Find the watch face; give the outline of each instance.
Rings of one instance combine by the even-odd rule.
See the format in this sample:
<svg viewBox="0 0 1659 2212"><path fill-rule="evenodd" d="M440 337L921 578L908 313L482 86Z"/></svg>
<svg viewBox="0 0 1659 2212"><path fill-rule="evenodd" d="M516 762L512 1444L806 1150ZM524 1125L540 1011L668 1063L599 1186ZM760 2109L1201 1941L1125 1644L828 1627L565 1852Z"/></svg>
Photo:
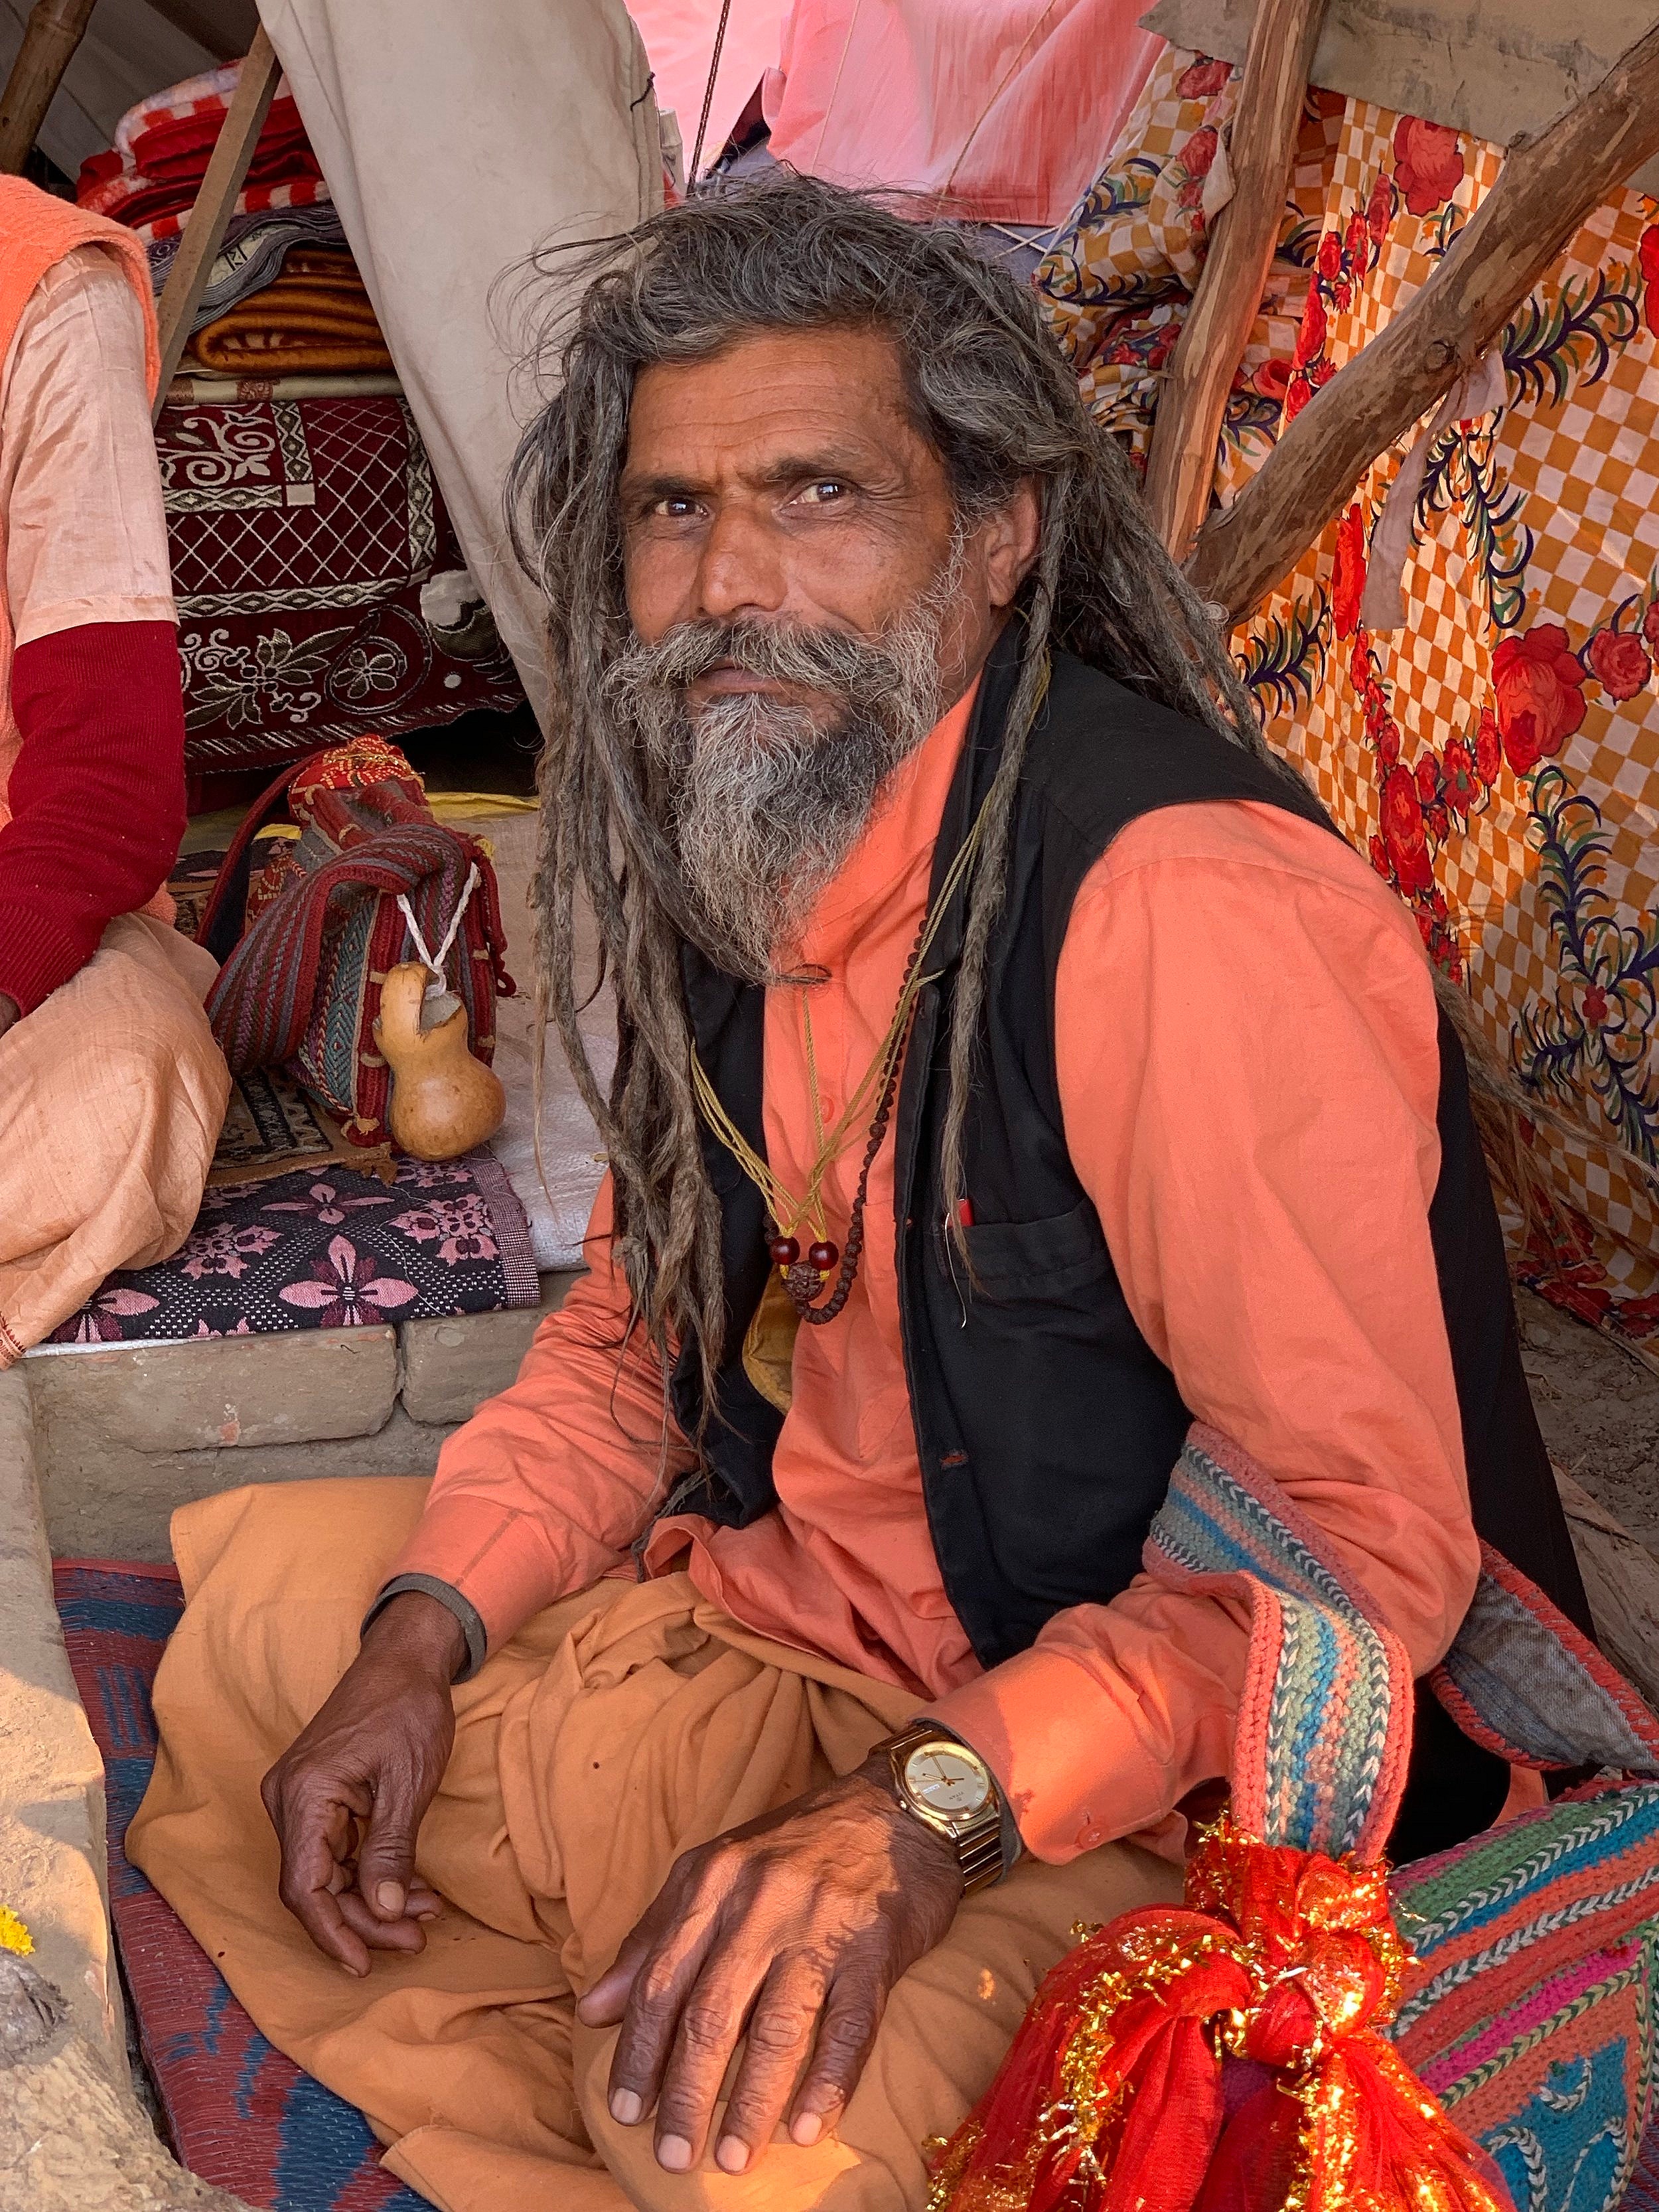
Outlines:
<svg viewBox="0 0 1659 2212"><path fill-rule="evenodd" d="M957 1818L973 1814L984 1808L992 1792L989 1779L981 1763L971 1754L952 1745L940 1744L918 1747L907 1757L902 1771L905 1789L915 1802L935 1814Z"/></svg>

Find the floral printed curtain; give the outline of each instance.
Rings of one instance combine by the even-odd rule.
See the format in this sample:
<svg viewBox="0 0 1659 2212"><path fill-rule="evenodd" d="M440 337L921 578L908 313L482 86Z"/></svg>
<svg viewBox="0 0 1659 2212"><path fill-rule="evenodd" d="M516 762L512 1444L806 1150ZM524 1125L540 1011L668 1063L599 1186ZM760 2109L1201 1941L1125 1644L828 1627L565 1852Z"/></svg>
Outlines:
<svg viewBox="0 0 1659 2212"><path fill-rule="evenodd" d="M1509 1231L1522 1275L1561 1305L1659 1355L1659 208L1632 191L1597 210L1501 336L1483 380L1454 404L1486 410L1423 426L1375 464L1350 506L1232 643L1273 742L1303 767L1340 826L1413 909L1428 949L1534 1111L1522 1115ZM1297 413L1421 286L1497 178L1502 149L1357 100L1310 93L1269 285L1229 401L1218 460L1218 495L1231 501ZM1161 58L1104 171L1036 275L1053 327L1097 416L1143 461L1162 368L1176 341L1224 179L1224 134L1238 76L1224 64L1171 48ZM1405 621L1391 628L1389 586L1398 574Z"/></svg>

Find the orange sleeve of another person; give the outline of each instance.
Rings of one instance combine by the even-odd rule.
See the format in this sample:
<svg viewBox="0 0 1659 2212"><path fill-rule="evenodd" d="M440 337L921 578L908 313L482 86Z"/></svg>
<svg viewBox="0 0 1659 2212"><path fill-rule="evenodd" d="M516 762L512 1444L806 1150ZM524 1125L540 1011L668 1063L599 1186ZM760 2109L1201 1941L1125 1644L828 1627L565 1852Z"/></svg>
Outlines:
<svg viewBox="0 0 1659 2212"><path fill-rule="evenodd" d="M477 1609L493 1650L544 1606L596 1582L619 1565L665 1489L690 1468L693 1455L667 1419L660 1364L637 1327L629 1334L630 1294L611 1257L611 1186L607 1174L596 1201L583 1248L589 1272L576 1280L562 1308L541 1325L513 1387L488 1403L444 1444L423 1517L386 1579L424 1574L450 1585Z"/></svg>
<svg viewBox="0 0 1659 2212"><path fill-rule="evenodd" d="M1426 1217L1438 1174L1437 1018L1431 976L1413 919L1358 856L1327 832L1270 807L1235 803L1166 809L1131 826L1095 867L1079 893L1059 966L1055 1012L1059 1082L1070 1154L1098 1211L1132 1314L1196 1414L1243 1445L1289 1492L1374 1595L1422 1673L1442 1656L1465 1613L1478 1575L1455 1385ZM1162 1590L1143 1577L1110 1604L1073 1607L1051 1620L1032 1647L930 1707L981 1751L1004 1782L1028 1846L1049 1861L1156 1825L1194 1784L1227 1771L1247 1645L1243 1614L1220 1601Z"/></svg>

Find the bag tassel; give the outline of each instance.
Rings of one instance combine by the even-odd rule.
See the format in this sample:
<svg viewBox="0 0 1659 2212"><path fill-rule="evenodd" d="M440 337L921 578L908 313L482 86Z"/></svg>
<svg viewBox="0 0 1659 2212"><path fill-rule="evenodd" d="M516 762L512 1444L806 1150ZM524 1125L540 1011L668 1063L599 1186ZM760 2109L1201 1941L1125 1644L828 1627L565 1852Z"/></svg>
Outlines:
<svg viewBox="0 0 1659 2212"><path fill-rule="evenodd" d="M994 2084L954 2137L938 2147L928 2212L1513 2212L1498 2172L1405 2065L1381 2031L1396 2013L1408 1956L1389 1911L1386 1866L1260 1844L1223 1820L1206 1831L1188 1869L1185 1907L1148 1907L1090 1933L1044 1978Z"/></svg>

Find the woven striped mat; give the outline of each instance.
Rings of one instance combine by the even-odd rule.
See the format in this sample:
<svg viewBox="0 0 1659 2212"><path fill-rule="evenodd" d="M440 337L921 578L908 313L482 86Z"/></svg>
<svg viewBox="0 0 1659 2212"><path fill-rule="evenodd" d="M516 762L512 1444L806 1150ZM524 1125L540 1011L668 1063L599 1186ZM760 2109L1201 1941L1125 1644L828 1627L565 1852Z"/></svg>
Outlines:
<svg viewBox="0 0 1659 2212"><path fill-rule="evenodd" d="M145 2061L158 2088L176 2154L195 2173L271 2212L429 2212L423 2201L379 2166L374 2137L359 2112L302 2072L265 2040L178 1917L124 1854L125 1830L147 1786L157 1745L149 1692L164 1644L183 1607L178 1577L172 1569L101 1561L62 1561L55 1566L56 1593L74 1674L106 1767L112 1907L120 1954ZM1648 2131L1620 2212L1659 2212L1659 2123Z"/></svg>
<svg viewBox="0 0 1659 2212"><path fill-rule="evenodd" d="M175 2154L197 2175L270 2212L431 2212L424 2201L380 2166L375 2140L361 2113L296 2068L264 2038L179 1918L125 1856L123 1838L147 1786L157 1745L149 1690L167 1639L183 1607L179 1580L173 1570L102 1561L62 1561L55 1566L56 1595L75 1678L106 1766L110 1890L117 1941L144 2058L159 2093Z"/></svg>

